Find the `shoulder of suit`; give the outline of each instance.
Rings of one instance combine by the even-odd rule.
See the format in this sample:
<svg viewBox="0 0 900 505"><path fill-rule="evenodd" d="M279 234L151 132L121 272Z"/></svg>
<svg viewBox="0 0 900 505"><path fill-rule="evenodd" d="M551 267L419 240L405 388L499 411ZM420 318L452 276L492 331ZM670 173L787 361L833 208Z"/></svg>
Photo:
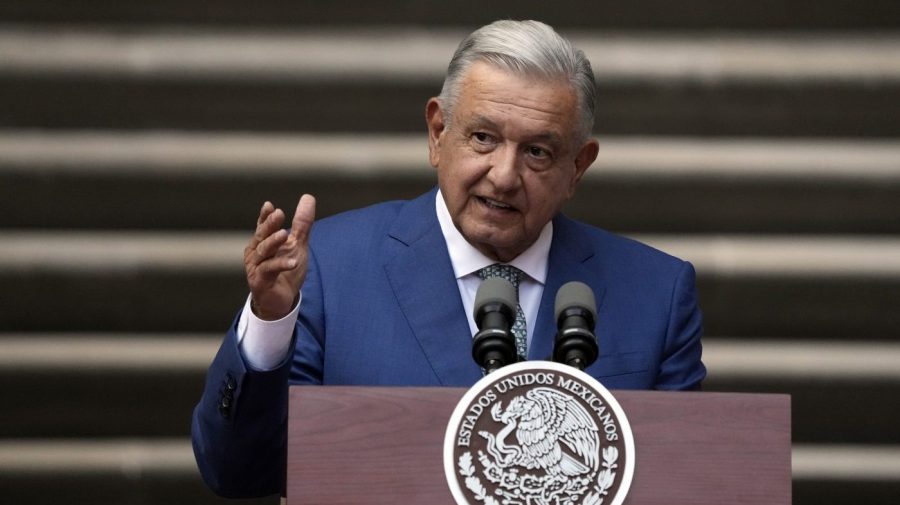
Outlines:
<svg viewBox="0 0 900 505"><path fill-rule="evenodd" d="M335 237L345 240L352 238L357 234L364 234L389 225L396 217L402 207L408 202L399 200L384 202L361 208L341 212L321 219L317 219L313 226L312 236L314 241ZM347 236L348 232L354 234Z"/></svg>
<svg viewBox="0 0 900 505"><path fill-rule="evenodd" d="M586 223L563 216L559 216L554 222L555 231L566 235L566 240L575 241L580 241L592 250L594 258L601 260L624 261L632 261L644 263L660 263L680 268L684 261L666 252L632 238L617 234Z"/></svg>

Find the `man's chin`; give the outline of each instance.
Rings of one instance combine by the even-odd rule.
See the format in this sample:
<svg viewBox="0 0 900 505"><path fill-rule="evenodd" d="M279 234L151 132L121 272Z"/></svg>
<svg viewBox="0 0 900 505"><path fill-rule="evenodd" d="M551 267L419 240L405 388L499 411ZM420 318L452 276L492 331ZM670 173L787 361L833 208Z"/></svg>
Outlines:
<svg viewBox="0 0 900 505"><path fill-rule="evenodd" d="M500 261L509 261L522 252L520 248L521 241L508 236L502 233L498 233L496 229L488 231L482 229L469 233L462 233L467 242L487 256Z"/></svg>

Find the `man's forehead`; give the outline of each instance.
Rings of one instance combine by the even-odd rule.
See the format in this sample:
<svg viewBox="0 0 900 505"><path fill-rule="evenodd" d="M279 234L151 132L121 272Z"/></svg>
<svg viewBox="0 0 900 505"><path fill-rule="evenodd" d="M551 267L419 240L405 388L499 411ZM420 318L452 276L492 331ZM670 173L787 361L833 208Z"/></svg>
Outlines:
<svg viewBox="0 0 900 505"><path fill-rule="evenodd" d="M578 108L576 92L568 80L524 75L491 65L479 63L466 73L457 105L454 111L455 121L468 128L489 128L499 130L514 128L518 133L532 140L561 143L565 139L576 134L574 130L577 126Z"/></svg>
<svg viewBox="0 0 900 505"><path fill-rule="evenodd" d="M461 95L468 95L493 94L497 96L504 96L508 99L514 99L532 97L546 99L548 94L555 94L555 100L549 103L535 102L529 105L539 109L552 109L554 104L561 102L566 102L573 107L573 114L578 108L578 92L571 80L563 76L552 76L540 75L517 71L483 62L475 62L464 74L461 83Z"/></svg>

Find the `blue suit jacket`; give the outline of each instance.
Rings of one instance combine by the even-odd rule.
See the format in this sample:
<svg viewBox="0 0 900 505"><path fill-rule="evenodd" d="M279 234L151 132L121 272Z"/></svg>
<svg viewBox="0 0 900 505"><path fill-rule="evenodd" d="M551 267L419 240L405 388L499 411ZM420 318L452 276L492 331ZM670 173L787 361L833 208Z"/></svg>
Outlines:
<svg viewBox="0 0 900 505"><path fill-rule="evenodd" d="M435 190L409 202L388 202L316 222L310 241L310 263L294 337L294 354L274 371L262 372L247 369L238 349L234 323L208 372L204 393L194 413L192 429L195 454L204 479L215 492L230 497L261 496L283 490L287 384L470 386L481 378L481 371L471 358L471 335L448 253L435 212ZM701 361L701 319L694 288L695 272L690 264L635 242L560 216L555 218L548 273L528 359L550 359L556 327L553 314L555 294L564 283L577 280L590 285L598 302L597 334L601 356L586 371L610 389L696 389L706 374Z"/></svg>

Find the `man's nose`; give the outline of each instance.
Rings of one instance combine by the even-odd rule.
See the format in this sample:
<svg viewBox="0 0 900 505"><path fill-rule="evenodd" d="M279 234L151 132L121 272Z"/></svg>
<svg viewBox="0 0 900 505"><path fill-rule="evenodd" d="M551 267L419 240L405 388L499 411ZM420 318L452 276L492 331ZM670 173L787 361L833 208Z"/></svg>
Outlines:
<svg viewBox="0 0 900 505"><path fill-rule="evenodd" d="M519 159L517 148L505 145L494 151L492 158L492 163L487 178L498 192L508 192L517 188L520 184Z"/></svg>

